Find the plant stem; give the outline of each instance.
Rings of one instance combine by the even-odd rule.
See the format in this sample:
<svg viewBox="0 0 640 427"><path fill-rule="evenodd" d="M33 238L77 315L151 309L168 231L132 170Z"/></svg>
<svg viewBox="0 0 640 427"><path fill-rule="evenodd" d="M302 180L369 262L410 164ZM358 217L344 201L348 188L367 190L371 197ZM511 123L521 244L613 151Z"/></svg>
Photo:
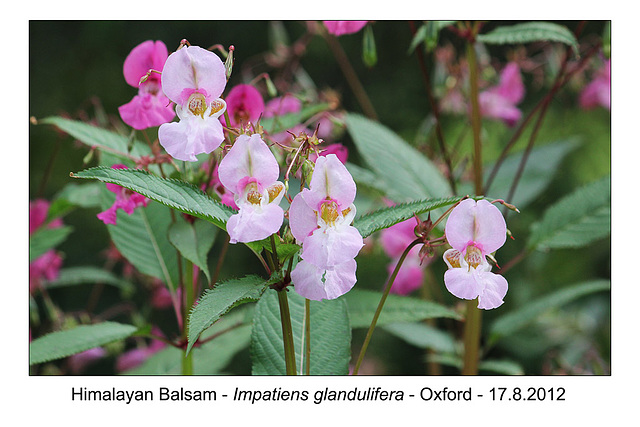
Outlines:
<svg viewBox="0 0 640 427"><path fill-rule="evenodd" d="M353 375L357 375L373 333L378 319L394 281L406 257L411 249L416 245L422 242L421 239L416 239L408 245L408 246L402 254L399 259L394 270L388 280L382 296L374 315L358 357L353 371Z"/></svg>
<svg viewBox="0 0 640 427"><path fill-rule="evenodd" d="M337 38L323 30L321 33L329 46L349 85L357 100L366 116L378 122L378 117L376 112L353 67L350 62L348 57L342 48Z"/></svg>
<svg viewBox="0 0 640 427"><path fill-rule="evenodd" d="M183 338L186 343L188 328L188 320L189 312L193 304L194 297L193 280L193 263L185 259L186 268L185 275L185 279L183 283L184 304L183 319L185 320L183 323ZM193 375L193 369L192 352L186 353L186 346L184 350L185 356L182 360L182 375Z"/></svg>
<svg viewBox="0 0 640 427"><path fill-rule="evenodd" d="M305 374L310 376L310 361L311 349L310 336L311 332L310 315L310 300L305 298L305 353L306 365Z"/></svg>
<svg viewBox="0 0 640 427"><path fill-rule="evenodd" d="M474 143L474 176L475 192L477 196L482 195L483 187L482 158L482 146L480 137L481 129L481 119L478 98L478 71L476 54L473 40L467 44L467 59L469 64L470 94L472 110L471 115L471 119ZM466 305L466 316L464 330L464 342L463 375L476 375L478 370L478 360L482 318L481 312L476 306L476 300L469 300ZM472 31L474 38L478 27L476 23Z"/></svg>
<svg viewBox="0 0 640 427"><path fill-rule="evenodd" d="M280 291L277 291L280 310L283 338L286 373L288 375L297 375L295 363L295 354L291 321L286 288Z"/></svg>

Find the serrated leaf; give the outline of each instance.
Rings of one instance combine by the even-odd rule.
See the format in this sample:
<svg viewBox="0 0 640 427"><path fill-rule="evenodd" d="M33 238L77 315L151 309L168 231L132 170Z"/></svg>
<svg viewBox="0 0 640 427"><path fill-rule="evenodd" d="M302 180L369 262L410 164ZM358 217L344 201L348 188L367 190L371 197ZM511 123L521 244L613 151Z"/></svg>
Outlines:
<svg viewBox="0 0 640 427"><path fill-rule="evenodd" d="M367 237L375 232L383 229L426 212L456 203L463 199L463 197L450 197L442 199L429 199L400 204L391 207L383 208L356 218L353 224L363 237Z"/></svg>
<svg viewBox="0 0 640 427"><path fill-rule="evenodd" d="M452 195L447 181L438 169L431 161L388 128L379 123L357 114L350 113L346 114L346 126L360 154L383 185L388 191L388 197L398 203L422 199L448 197Z"/></svg>
<svg viewBox="0 0 640 427"><path fill-rule="evenodd" d="M114 155L123 160L131 160L127 154L135 157L152 154L148 146L138 141L131 141L126 137L116 133L84 122L72 120L57 116L53 116L39 120L38 123L54 125L62 131L68 134L79 141L92 148L97 148ZM128 149L131 144L131 149L130 154Z"/></svg>
<svg viewBox="0 0 640 427"><path fill-rule="evenodd" d="M134 334L137 330L136 326L122 324L114 322L104 322L99 324L87 325L83 325L67 330L53 332L33 340L30 344L30 365L41 363L66 357L93 348L107 344L115 341L124 339Z"/></svg>
<svg viewBox="0 0 640 427"><path fill-rule="evenodd" d="M577 248L588 244L610 234L611 191L610 175L583 187L566 196L547 209L540 221L532 225L532 229L527 246L530 249L539 249Z"/></svg>
<svg viewBox="0 0 640 427"><path fill-rule="evenodd" d="M99 283L114 286L128 292L133 290L133 284L116 276L110 272L100 268L92 266L78 266L74 267L69 267L61 269L57 279L47 284L47 289L57 288L85 284L95 284Z"/></svg>
<svg viewBox="0 0 640 427"><path fill-rule="evenodd" d="M377 322L377 326L394 323L407 323L425 320L431 318L451 318L461 320L460 315L452 310L436 303L407 296L389 294ZM382 296L381 292L359 289L353 289L342 297L347 303L352 328L362 328L369 327Z"/></svg>
<svg viewBox="0 0 640 427"><path fill-rule="evenodd" d="M347 309L343 299L310 301L311 353L310 362L310 375L347 375L351 352L351 331ZM251 341L252 374L257 375L286 375L279 305L276 291L270 290L265 293L256 306ZM301 349L304 353L304 311L305 299L294 292L288 292L288 301L291 317L297 371L300 372L301 362Z"/></svg>
<svg viewBox="0 0 640 427"><path fill-rule="evenodd" d="M329 104L317 104L305 107L299 112L285 114L267 118L261 118L260 123L266 132L272 135L291 129L307 120L316 114L325 111L329 109Z"/></svg>
<svg viewBox="0 0 640 427"><path fill-rule="evenodd" d="M207 221L196 220L193 224L183 220L178 220L170 226L168 236L169 240L180 252L183 256L201 269L205 274L209 281L211 280L208 264L208 255L209 251L213 245L218 230L214 225Z"/></svg>
<svg viewBox="0 0 640 427"><path fill-rule="evenodd" d="M222 229L226 229L226 222L235 211L213 199L192 184L178 180L161 178L143 170L135 169L114 169L102 166L84 170L70 175L75 178L94 179L120 185L176 210L211 222Z"/></svg>
<svg viewBox="0 0 640 427"><path fill-rule="evenodd" d="M498 27L486 34L481 34L476 37L478 41L488 44L521 44L542 41L547 41L560 42L570 46L577 56L579 52L578 43L573 33L565 26L549 22L541 22L537 21L517 24L510 26L504 26Z"/></svg>
<svg viewBox="0 0 640 427"><path fill-rule="evenodd" d="M239 279L235 279L217 284L211 289L206 290L197 303L192 309L189 315L188 330L188 344L187 351L191 350L201 333L233 308L240 304L252 301L257 301L266 289L267 281L259 276L252 275Z"/></svg>
<svg viewBox="0 0 640 427"><path fill-rule="evenodd" d="M137 208L130 216L121 210L117 211L117 225L106 224L106 226L112 241L121 254L140 272L157 278L165 283L171 290L175 290L179 281L177 251L168 240L167 231L172 221L170 209L156 202L149 202L147 206ZM107 209L114 202L114 194L103 187L103 209Z"/></svg>
<svg viewBox="0 0 640 427"><path fill-rule="evenodd" d="M579 298L592 293L610 290L610 281L604 280L595 280L574 285L559 290L530 302L525 305L498 318L491 325L489 335L489 345L491 345L503 337L513 333L532 321L541 314L548 310L555 309Z"/></svg>
<svg viewBox="0 0 640 427"><path fill-rule="evenodd" d="M49 250L54 248L58 245L65 241L69 234L73 231L73 227L69 226L63 226L54 228L42 227L29 236L29 261L31 262L39 257Z"/></svg>

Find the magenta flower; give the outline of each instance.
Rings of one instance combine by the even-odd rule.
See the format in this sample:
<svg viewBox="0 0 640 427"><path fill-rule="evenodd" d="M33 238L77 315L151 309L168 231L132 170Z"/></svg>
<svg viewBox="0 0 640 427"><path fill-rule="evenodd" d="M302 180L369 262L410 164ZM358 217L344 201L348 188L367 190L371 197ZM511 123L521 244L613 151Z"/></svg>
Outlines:
<svg viewBox="0 0 640 427"><path fill-rule="evenodd" d="M501 120L505 122L508 126L512 126L521 119L522 112L515 106L524 99L525 89L521 76L519 66L513 62L506 65L500 75L500 79L499 84L480 93L478 100L479 101L481 114L485 117Z"/></svg>
<svg viewBox="0 0 640 427"><path fill-rule="evenodd" d="M241 135L237 138L233 146L220 163L218 169L218 176L223 186L234 195L234 200L240 211L227 221L227 231L230 237L230 243L258 241L278 232L283 221L284 213L279 204L284 194L284 184L278 181L279 171L278 163L270 149L261 138L258 133L251 136Z"/></svg>
<svg viewBox="0 0 640 427"><path fill-rule="evenodd" d="M167 48L162 41L155 41L148 40L135 47L124 60L123 72L126 82L130 85L139 89L138 94L127 104L120 106L118 110L123 121L135 129L139 130L161 125L174 119L175 113L170 101L162 92L160 74L153 72L149 73L150 70L161 71L168 56ZM140 79L148 74L148 76L142 83Z"/></svg>
<svg viewBox="0 0 640 427"><path fill-rule="evenodd" d="M610 110L611 108L611 103L610 99L611 95L611 61L608 59L598 71L595 78L584 88L580 95L579 102L581 107L585 109L590 109L601 106Z"/></svg>
<svg viewBox="0 0 640 427"><path fill-rule="evenodd" d="M502 215L497 207L485 200L475 201L467 198L452 210L445 227L445 235L452 248L446 251L443 256L448 268L444 276L445 286L456 297L470 300L478 298L478 308L485 309L492 309L502 305L503 299L507 292L508 284L504 277L490 272L491 266L487 261L486 256L497 250L506 242L506 224Z"/></svg>
<svg viewBox="0 0 640 427"><path fill-rule="evenodd" d="M83 372L87 367L106 356L107 356L107 351L101 347L96 347L73 355L68 358L68 365L70 370L72 374L77 375Z"/></svg>
<svg viewBox="0 0 640 427"><path fill-rule="evenodd" d="M129 350L123 353L117 358L116 365L116 370L119 372L124 372L135 368L143 364L146 360L166 347L166 344L160 340L153 340L148 347L136 348ZM158 336L162 336L161 331L155 327L151 331Z"/></svg>
<svg viewBox="0 0 640 427"><path fill-rule="evenodd" d="M232 88L226 98L227 110L229 114L230 125L234 127L245 126L250 123L255 123L265 111L265 104L261 94L254 86L244 84L240 84Z"/></svg>
<svg viewBox="0 0 640 427"><path fill-rule="evenodd" d="M179 122L166 123L160 126L158 135L160 143L170 155L176 159L186 161L197 161L196 155L211 152L221 145L224 138L222 125L218 118L225 112L226 104L220 97L226 85L225 66L217 55L212 52L196 46L185 46L170 55L165 64L162 74L162 87L166 96L176 104L176 112L179 118Z"/></svg>
<svg viewBox="0 0 640 427"><path fill-rule="evenodd" d="M116 198L111 207L96 216L106 224L116 225L117 219L117 212L120 208L130 216L136 208L142 206L146 207L148 203L148 199L144 196L126 188L115 184L107 183L106 184L107 189L115 194ZM121 164L117 164L112 166L113 169L127 169L127 167Z"/></svg>
<svg viewBox="0 0 640 427"><path fill-rule="evenodd" d="M393 261L387 265L388 274L391 274L395 268L400 257L404 251L416 238L414 230L417 223L415 219L408 219L392 226L386 229L382 230L380 240L383 250ZM417 246L410 250L395 279L390 292L403 295L407 295L417 289L422 285L424 277L420 256L420 248Z"/></svg>
<svg viewBox="0 0 640 427"><path fill-rule="evenodd" d="M306 298L315 300L336 298L350 290L356 282L356 263L354 259L363 246L363 238L351 224L356 212L354 202L356 191L356 185L346 168L334 153L325 157L321 156L316 160L315 167L309 187L296 195L290 207L289 216L291 231L296 240L302 244L301 260L291 274L292 280L298 293Z"/></svg>
<svg viewBox="0 0 640 427"><path fill-rule="evenodd" d="M324 26L325 26L329 33L338 36L355 33L359 31L366 25L368 21L323 21Z"/></svg>
<svg viewBox="0 0 640 427"><path fill-rule="evenodd" d="M346 164L348 157L348 148L342 144L338 143L334 143L324 147L320 146L320 156L326 156L330 154L335 154L342 163ZM314 161L319 157L313 152L309 156L309 160Z"/></svg>
<svg viewBox="0 0 640 427"><path fill-rule="evenodd" d="M48 281L52 281L57 279L63 260L60 254L53 249L46 252L36 259L31 262L29 266L29 288L31 293L42 287L44 280ZM30 235L45 225L48 212L50 206L49 202L43 199L37 199L29 203L29 233ZM55 218L48 222L47 228L57 228L63 225L61 218Z"/></svg>

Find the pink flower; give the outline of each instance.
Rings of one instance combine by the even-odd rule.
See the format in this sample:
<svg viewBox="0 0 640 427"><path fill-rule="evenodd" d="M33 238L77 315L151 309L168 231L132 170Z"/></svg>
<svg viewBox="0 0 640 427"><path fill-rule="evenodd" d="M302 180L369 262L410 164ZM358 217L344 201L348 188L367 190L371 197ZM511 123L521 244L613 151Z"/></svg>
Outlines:
<svg viewBox="0 0 640 427"><path fill-rule="evenodd" d="M175 113L168 98L162 93L160 74L151 72L144 82L140 83L141 78L145 76L150 70L161 71L168 56L167 48L162 41L153 42L149 40L140 44L133 49L124 61L123 72L126 82L139 90L138 94L127 104L120 106L118 110L123 121L132 127L139 130L161 125L174 119Z"/></svg>
<svg viewBox="0 0 640 427"><path fill-rule="evenodd" d="M63 260L59 253L52 249L46 252L29 264L29 287L31 294L43 286L43 280L52 281L57 279ZM30 235L45 225L48 212L50 206L49 202L43 199L37 199L29 203L29 233ZM57 228L63 225L61 218L56 218L49 221L47 225L48 228Z"/></svg>
<svg viewBox="0 0 640 427"><path fill-rule="evenodd" d="M279 204L284 194L284 184L278 181L279 171L279 166L272 152L258 134L250 135L240 135L236 140L233 146L220 163L218 170L219 179L223 186L234 195L234 200L240 211L227 221L227 231L230 237L230 243L258 241L278 232L283 221L284 213Z"/></svg>
<svg viewBox="0 0 640 427"><path fill-rule="evenodd" d="M356 185L346 168L334 153L325 157L321 156L316 160L315 167L309 187L296 195L290 207L289 216L291 231L296 240L302 244L301 260L291 274L292 280L298 293L307 298L316 300L336 298L350 290L356 282L356 268L355 257L363 246L363 240L356 228L350 225L356 213L354 202L356 191Z"/></svg>
<svg viewBox="0 0 640 427"><path fill-rule="evenodd" d="M265 108L265 112L264 116L268 118L298 112L302 109L302 103L299 99L294 96L290 95L284 95L284 96L272 99L268 101Z"/></svg>
<svg viewBox="0 0 640 427"><path fill-rule="evenodd" d="M513 62L506 65L501 73L499 84L480 93L479 98L480 109L483 116L504 121L508 126L512 126L521 118L522 112L515 106L524 99L525 88L521 76L519 66Z"/></svg>
<svg viewBox="0 0 640 427"><path fill-rule="evenodd" d="M610 99L611 95L611 61L607 60L598 72L596 76L583 90L580 95L579 102L581 107L585 109L590 109L601 106L610 110L611 108L611 103Z"/></svg>
<svg viewBox="0 0 640 427"><path fill-rule="evenodd" d="M224 138L222 125L218 118L225 112L226 104L220 97L226 85L225 66L216 54L196 46L185 46L170 55L165 64L162 74L162 87L166 96L176 104L176 112L179 118L179 122L166 123L160 126L158 135L160 143L170 155L176 159L186 161L197 161L196 154L209 153L221 145Z"/></svg>
<svg viewBox="0 0 640 427"><path fill-rule="evenodd" d="M232 88L226 98L227 110L229 114L230 125L234 127L245 126L250 123L255 123L265 111L265 104L261 94L254 86L244 84L240 84Z"/></svg>
<svg viewBox="0 0 640 427"><path fill-rule="evenodd" d="M208 187L212 188L215 192L220 198L221 203L230 207L237 210L239 209L234 200L233 194L224 187L220 181L218 171L219 167L220 166L216 164L210 181L208 185L203 184L201 188L204 192ZM203 163L202 168L208 175L209 172L209 163Z"/></svg>
<svg viewBox="0 0 640 427"><path fill-rule="evenodd" d="M368 21L323 21L324 26L326 27L329 33L338 36L355 33L359 31L366 25Z"/></svg>
<svg viewBox="0 0 640 427"><path fill-rule="evenodd" d="M404 251L416 238L414 231L416 224L416 219L408 219L392 226L386 229L382 230L380 240L383 250L393 261L387 266L388 273L391 274L395 268L400 257ZM421 263L420 254L420 248L417 246L410 250L401 267L395 279L390 292L403 295L407 295L420 287L423 282L424 274Z"/></svg>
<svg viewBox="0 0 640 427"><path fill-rule="evenodd" d="M506 242L506 224L503 217L498 208L485 200L475 201L467 198L452 210L445 227L445 235L452 248L446 251L443 256L448 268L444 276L445 286L456 297L470 300L478 298L478 308L485 309L492 309L502 305L503 299L507 292L508 284L504 277L490 272L491 266L487 261L486 256L497 250Z"/></svg>
<svg viewBox="0 0 640 427"><path fill-rule="evenodd" d="M340 161L344 164L346 164L348 157L348 148L340 143L335 143L325 146L327 147L320 147L320 156L326 156L330 154L336 155ZM319 157L314 153L310 153L309 160L314 161Z"/></svg>
<svg viewBox="0 0 640 427"><path fill-rule="evenodd" d="M106 224L116 225L117 219L117 211L120 209L124 210L130 216L136 208L142 206L147 206L148 202L147 198L126 188L115 184L107 183L106 185L107 189L115 194L116 198L111 207L96 216ZM127 169L127 167L121 164L117 164L112 166L113 169Z"/></svg>

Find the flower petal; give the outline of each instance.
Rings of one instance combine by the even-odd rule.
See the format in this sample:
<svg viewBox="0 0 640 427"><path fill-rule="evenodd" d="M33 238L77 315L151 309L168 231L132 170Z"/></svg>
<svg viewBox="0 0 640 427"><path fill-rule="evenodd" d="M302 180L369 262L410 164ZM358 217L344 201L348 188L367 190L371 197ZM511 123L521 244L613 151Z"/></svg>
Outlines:
<svg viewBox="0 0 640 427"><path fill-rule="evenodd" d="M503 276L489 272L481 272L478 276L483 288L478 297L478 308L483 309L493 309L498 307L504 303L503 299L508 291L508 282Z"/></svg>
<svg viewBox="0 0 640 427"><path fill-rule="evenodd" d="M476 278L476 272L472 269L470 270L466 268L453 268L446 271L444 275L445 286L451 294L459 298L470 300L477 298L480 293L481 293L482 289L481 285Z"/></svg>
<svg viewBox="0 0 640 427"><path fill-rule="evenodd" d="M289 222L292 234L300 244L315 230L318 228L317 221L317 216L315 211L309 207L302 197L302 193L298 193L293 200L289 210Z"/></svg>
<svg viewBox="0 0 640 427"><path fill-rule="evenodd" d="M328 199L332 199L337 202L341 210L345 209L353 203L355 199L356 189L356 184L347 169L334 153L326 156L321 156L316 159L315 168L309 185L310 190L303 193L304 199L311 208L318 211L321 202Z"/></svg>
<svg viewBox="0 0 640 427"><path fill-rule="evenodd" d="M479 247L482 251L482 255L493 252L502 246L506 240L506 224L504 218L497 207L485 200L481 200L477 202L471 199L466 199L453 209L447 221L445 228L445 232L447 240L452 247L463 253L468 245L472 243Z"/></svg>
<svg viewBox="0 0 640 427"><path fill-rule="evenodd" d="M355 227L350 226L320 228L316 229L312 234L304 239L301 257L319 267L333 267L354 258L363 246L363 239Z"/></svg>
<svg viewBox="0 0 640 427"><path fill-rule="evenodd" d="M182 105L194 91L203 93L208 103L215 99L220 97L226 85L226 73L224 64L216 54L197 46L185 46L168 56L162 72L162 88L167 97L177 104Z"/></svg>
<svg viewBox="0 0 640 427"><path fill-rule="evenodd" d="M197 161L196 154L209 153L218 148L224 139L222 126L217 119L209 117L202 118L198 116L185 116L178 122L166 123L160 126L158 133L160 143L171 156L176 159L186 161ZM179 105L176 111L180 111Z"/></svg>
<svg viewBox="0 0 640 427"><path fill-rule="evenodd" d="M300 261L291 273L291 276L295 291L300 295L310 300L335 299L349 291L354 285L357 279L355 274L357 267L357 262L353 259L332 268L320 268L304 260Z"/></svg>
<svg viewBox="0 0 640 427"><path fill-rule="evenodd" d="M156 41L148 40L133 48L124 61L123 70L124 77L127 83L138 89L140 80L150 70L162 71L165 62L168 56L168 51L166 45L161 41Z"/></svg>
<svg viewBox="0 0 640 427"><path fill-rule="evenodd" d="M140 130L161 125L161 124L169 122L175 117L175 112L173 107L168 98L161 94L156 96L149 94L136 95L130 102L119 107L118 110L123 121L128 125L135 129Z"/></svg>
<svg viewBox="0 0 640 427"><path fill-rule="evenodd" d="M475 241L482 245L483 255L494 252L498 249L503 246L506 240L506 223L502 214L496 206L485 200L481 200L477 202L476 211L476 223L477 227Z"/></svg>
<svg viewBox="0 0 640 427"><path fill-rule="evenodd" d="M275 204L269 204L260 208L254 208L249 204L241 205L238 214L231 216L227 223L227 231L230 237L230 243L245 242L243 243L262 240L279 231L283 221L284 213L281 207Z"/></svg>
<svg viewBox="0 0 640 427"><path fill-rule="evenodd" d="M329 33L333 35L338 36L355 33L359 31L366 25L368 21L348 21L323 21L323 23Z"/></svg>

